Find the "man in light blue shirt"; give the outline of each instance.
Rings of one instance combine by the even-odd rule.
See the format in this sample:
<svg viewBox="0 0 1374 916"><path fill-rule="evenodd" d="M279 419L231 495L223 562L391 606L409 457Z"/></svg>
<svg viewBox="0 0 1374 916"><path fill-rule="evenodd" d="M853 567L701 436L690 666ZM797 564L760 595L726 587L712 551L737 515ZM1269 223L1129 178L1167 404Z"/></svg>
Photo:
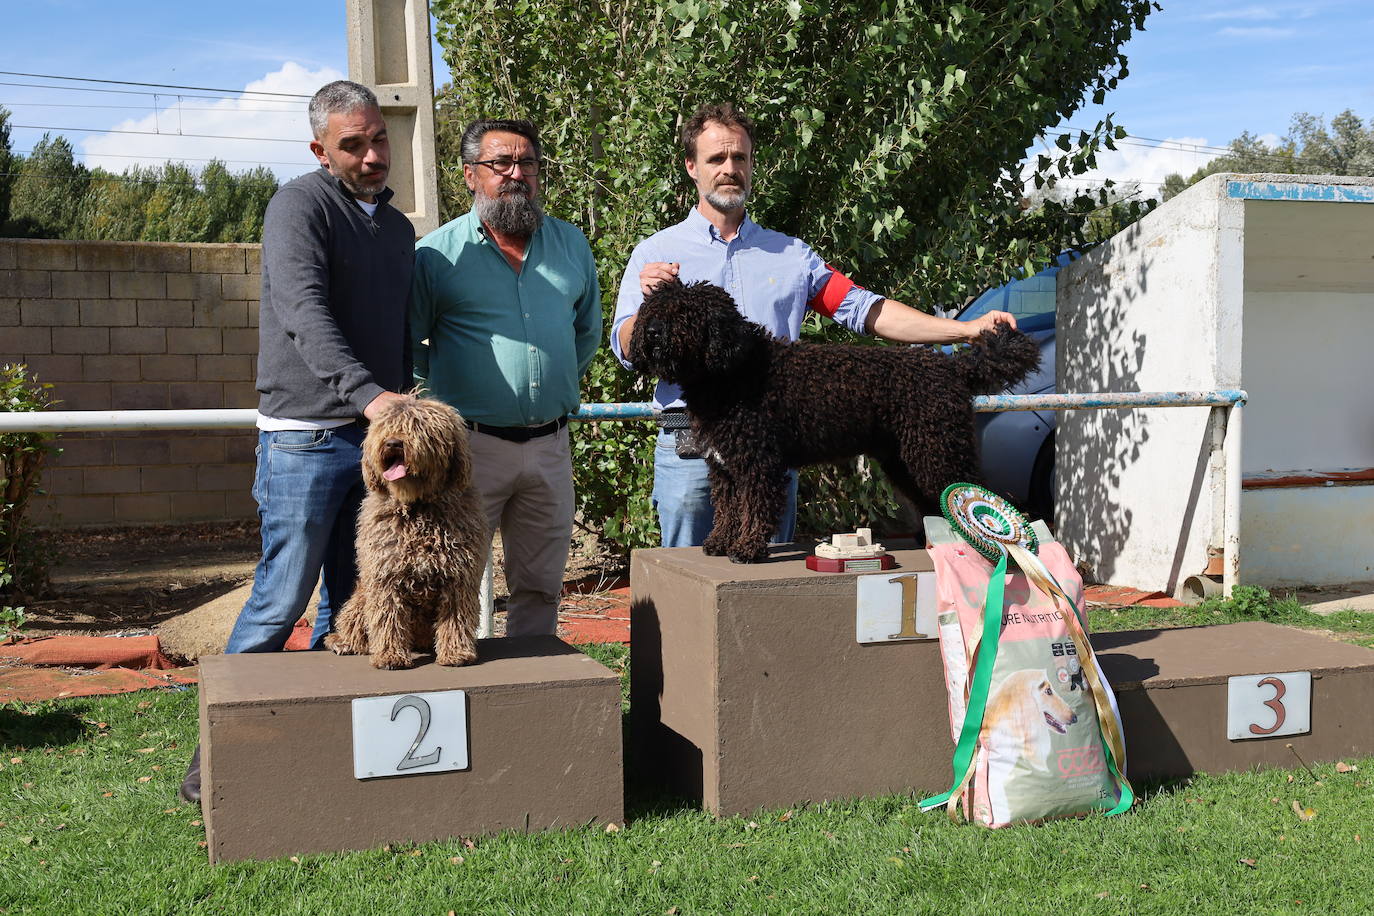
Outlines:
<svg viewBox="0 0 1374 916"><path fill-rule="evenodd" d="M601 338L600 292L592 252L580 229L543 213L539 203L540 143L533 123L517 120L478 120L468 127L461 142L465 180L474 194L473 210L424 237L417 246L410 318L416 380L433 395L459 410L472 433L473 477L493 531L500 529L509 597L506 608L506 635L553 634L573 524L574 504L567 418L580 407L580 380L593 359Z"/></svg>
<svg viewBox="0 0 1374 916"><path fill-rule="evenodd" d="M699 201L683 222L658 232L635 247L622 280L611 337L612 350L625 367L635 317L647 291L674 275L686 283L706 280L730 292L743 315L784 339L797 340L808 307L853 330L907 343L949 343L969 340L998 323L1016 324L1009 312L990 312L977 321L964 323L933 316L861 288L824 262L805 242L758 226L744 213L754 167L754 134L752 121L728 104L705 106L683 125L681 136L685 168L699 190ZM655 451L654 504L659 517L663 546L698 546L710 532L713 520L707 465L685 441L686 420L679 387L659 380L653 402L664 411ZM791 541L796 513L796 473L792 473L786 507L775 540Z"/></svg>

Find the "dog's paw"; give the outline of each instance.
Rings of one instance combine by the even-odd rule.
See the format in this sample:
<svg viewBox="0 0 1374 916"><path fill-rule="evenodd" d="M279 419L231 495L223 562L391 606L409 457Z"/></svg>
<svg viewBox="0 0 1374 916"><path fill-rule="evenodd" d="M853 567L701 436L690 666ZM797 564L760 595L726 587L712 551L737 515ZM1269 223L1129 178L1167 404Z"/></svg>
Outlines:
<svg viewBox="0 0 1374 916"><path fill-rule="evenodd" d="M477 653L474 651L440 655L436 658L437 664L447 666L463 666L475 663L477 660Z"/></svg>
<svg viewBox="0 0 1374 916"><path fill-rule="evenodd" d="M324 638L324 647L337 655L352 655L358 653L346 643L342 639L337 633L331 633Z"/></svg>
<svg viewBox="0 0 1374 916"><path fill-rule="evenodd" d="M727 554L727 546L724 537L717 537L712 535L707 537L703 542L702 548L705 554L709 556L723 556Z"/></svg>
<svg viewBox="0 0 1374 916"><path fill-rule="evenodd" d="M382 670L399 670L413 668L415 663L409 653L402 654L388 654L372 655L371 662L373 667Z"/></svg>
<svg viewBox="0 0 1374 916"><path fill-rule="evenodd" d="M755 551L739 550L731 551L728 556L731 562L739 564L749 564L761 562L768 558L768 553L766 549Z"/></svg>

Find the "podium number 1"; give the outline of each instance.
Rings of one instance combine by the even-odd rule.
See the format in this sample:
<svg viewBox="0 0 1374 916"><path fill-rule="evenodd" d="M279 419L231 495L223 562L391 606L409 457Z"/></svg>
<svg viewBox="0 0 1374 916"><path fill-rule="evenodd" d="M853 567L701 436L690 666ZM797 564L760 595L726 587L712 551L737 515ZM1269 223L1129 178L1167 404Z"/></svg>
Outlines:
<svg viewBox="0 0 1374 916"><path fill-rule="evenodd" d="M915 575L904 575L898 577L890 578L887 582L899 584L901 591L901 627L900 632L889 635L888 639L930 639L928 635L917 631L916 625L918 585Z"/></svg>
<svg viewBox="0 0 1374 916"><path fill-rule="evenodd" d="M1228 678L1227 711L1227 736L1231 741L1308 733L1311 729L1311 672L1290 672L1286 673L1239 676Z"/></svg>
<svg viewBox="0 0 1374 916"><path fill-rule="evenodd" d="M466 693L460 690L362 698L352 700L354 775L359 780L392 776L413 775L467 769L469 760Z"/></svg>

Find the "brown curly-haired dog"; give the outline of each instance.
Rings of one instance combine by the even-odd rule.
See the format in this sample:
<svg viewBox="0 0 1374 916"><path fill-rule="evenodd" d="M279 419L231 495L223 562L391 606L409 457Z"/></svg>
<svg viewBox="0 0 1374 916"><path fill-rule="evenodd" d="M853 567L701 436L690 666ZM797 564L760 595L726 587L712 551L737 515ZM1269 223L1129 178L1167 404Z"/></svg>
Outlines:
<svg viewBox="0 0 1374 916"><path fill-rule="evenodd" d="M439 401L409 397L389 404L370 426L363 444L362 470L368 492L361 507L357 529L358 581L354 592L340 612L325 646L340 655L369 654L375 668L401 669L414 666L413 652L434 651L439 665L466 665L477 660L475 635L479 620L479 591L491 536L476 492L472 486L467 431L457 411Z"/></svg>
<svg viewBox="0 0 1374 916"><path fill-rule="evenodd" d="M703 545L705 552L745 563L766 559L768 542L785 506L787 469L866 454L877 460L894 486L926 513L938 513L938 496L949 483L980 480L971 396L999 391L1024 377L1039 364L1039 349L1029 337L1004 325L982 334L972 347L950 356L928 347L788 343L742 317L729 293L711 284L670 281L653 290L639 309L628 354L636 370L680 385L700 450L708 463L716 523Z"/></svg>

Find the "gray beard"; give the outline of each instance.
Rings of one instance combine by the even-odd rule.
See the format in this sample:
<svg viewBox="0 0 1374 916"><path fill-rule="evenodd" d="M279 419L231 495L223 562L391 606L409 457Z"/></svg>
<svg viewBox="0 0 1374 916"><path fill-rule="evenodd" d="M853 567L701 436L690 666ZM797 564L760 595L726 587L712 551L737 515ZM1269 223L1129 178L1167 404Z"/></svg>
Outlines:
<svg viewBox="0 0 1374 916"><path fill-rule="evenodd" d="M706 195L706 200L718 210L724 213L734 212L743 208L748 196L749 189L746 188L738 192L730 192L714 189Z"/></svg>
<svg viewBox="0 0 1374 916"><path fill-rule="evenodd" d="M519 181L509 181L500 186L497 197L489 197L479 192L474 196L474 208L480 221L499 234L527 239L532 236L542 223L543 215L542 207L536 195L530 194L528 186Z"/></svg>

